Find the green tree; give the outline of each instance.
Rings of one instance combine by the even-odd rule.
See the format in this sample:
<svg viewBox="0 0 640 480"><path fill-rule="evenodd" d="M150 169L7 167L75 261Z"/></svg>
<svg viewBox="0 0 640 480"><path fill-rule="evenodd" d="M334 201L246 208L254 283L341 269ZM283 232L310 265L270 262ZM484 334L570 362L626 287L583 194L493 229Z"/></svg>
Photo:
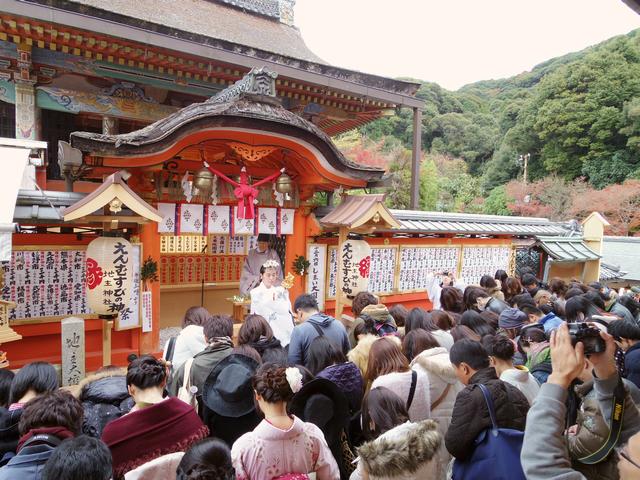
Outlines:
<svg viewBox="0 0 640 480"><path fill-rule="evenodd" d="M485 200L483 207L484 213L498 215L509 215L512 213L508 208L508 199L505 187L504 185L500 185L492 190L491 191Z"/></svg>

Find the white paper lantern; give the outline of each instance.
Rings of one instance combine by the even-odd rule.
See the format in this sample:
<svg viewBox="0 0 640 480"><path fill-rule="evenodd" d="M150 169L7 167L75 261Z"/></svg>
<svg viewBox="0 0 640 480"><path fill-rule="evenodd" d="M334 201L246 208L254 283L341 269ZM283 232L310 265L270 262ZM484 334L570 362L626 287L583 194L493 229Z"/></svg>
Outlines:
<svg viewBox="0 0 640 480"><path fill-rule="evenodd" d="M92 241L88 246L86 253L86 266L87 302L89 307L94 313L108 315L115 315L128 307L133 286L133 247L126 239L119 237L102 237Z"/></svg>
<svg viewBox="0 0 640 480"><path fill-rule="evenodd" d="M342 290L345 295L350 296L354 296L358 293L367 290L370 275L371 255L371 247L366 241L358 240L348 240L343 245L338 261L342 262Z"/></svg>

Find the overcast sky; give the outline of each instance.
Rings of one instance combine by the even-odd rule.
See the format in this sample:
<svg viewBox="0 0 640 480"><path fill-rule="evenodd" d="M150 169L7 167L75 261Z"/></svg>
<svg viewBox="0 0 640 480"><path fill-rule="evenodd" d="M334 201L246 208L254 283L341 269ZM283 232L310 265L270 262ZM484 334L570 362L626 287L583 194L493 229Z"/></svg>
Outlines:
<svg viewBox="0 0 640 480"><path fill-rule="evenodd" d="M337 0L296 0L295 21L310 49L333 65L391 77L411 77L434 82L453 90L473 81L511 76L530 69L542 61L584 48L616 35L626 33L640 26L640 16L619 0Z"/></svg>

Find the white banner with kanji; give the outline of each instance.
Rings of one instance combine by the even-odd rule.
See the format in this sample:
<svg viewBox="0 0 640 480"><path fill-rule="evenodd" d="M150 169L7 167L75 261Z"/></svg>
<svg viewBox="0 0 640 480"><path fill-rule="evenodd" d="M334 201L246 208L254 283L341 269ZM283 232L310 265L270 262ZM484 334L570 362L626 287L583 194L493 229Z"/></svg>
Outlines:
<svg viewBox="0 0 640 480"><path fill-rule="evenodd" d="M311 294L317 300L320 311L324 311L326 269L327 249L327 245L319 244L309 244L307 250L307 259L310 263L309 269L307 273L307 293Z"/></svg>

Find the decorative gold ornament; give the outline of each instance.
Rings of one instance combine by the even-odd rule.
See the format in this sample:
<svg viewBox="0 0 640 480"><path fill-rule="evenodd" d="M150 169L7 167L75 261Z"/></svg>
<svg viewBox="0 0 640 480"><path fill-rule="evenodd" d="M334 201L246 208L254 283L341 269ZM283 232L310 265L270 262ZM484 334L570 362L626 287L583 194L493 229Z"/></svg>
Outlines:
<svg viewBox="0 0 640 480"><path fill-rule="evenodd" d="M122 208L123 204L118 198L114 198L109 204L109 210L113 213L118 213L122 211Z"/></svg>
<svg viewBox="0 0 640 480"><path fill-rule="evenodd" d="M295 280L295 276L290 272L289 272L281 283L281 286L286 289L290 289L293 285Z"/></svg>

